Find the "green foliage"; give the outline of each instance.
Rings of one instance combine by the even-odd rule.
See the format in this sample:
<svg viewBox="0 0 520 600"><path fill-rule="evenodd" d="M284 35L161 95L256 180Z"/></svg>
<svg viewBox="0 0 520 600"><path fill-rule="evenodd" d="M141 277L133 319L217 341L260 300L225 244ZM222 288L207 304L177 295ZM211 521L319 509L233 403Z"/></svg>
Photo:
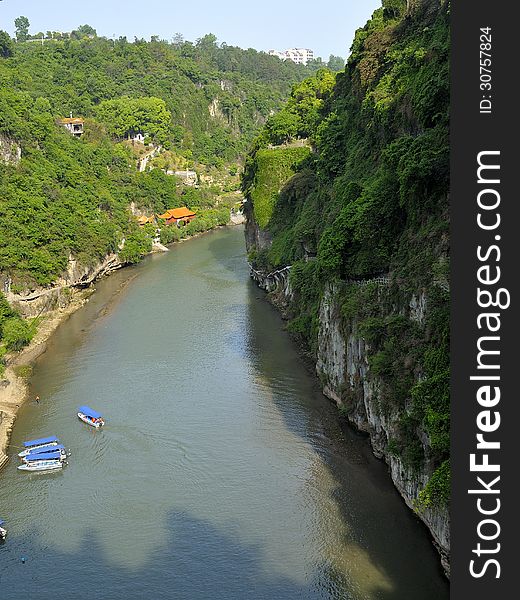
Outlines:
<svg viewBox="0 0 520 600"><path fill-rule="evenodd" d="M136 227L134 230L129 232L125 238L125 242L123 247L119 252L119 256L122 262L127 263L136 263L140 261L142 257L151 251L152 247L152 241L149 233L144 228L140 229Z"/></svg>
<svg viewBox="0 0 520 600"><path fill-rule="evenodd" d="M29 31L30 23L27 17L23 16L19 16L21 17L16 18L14 22L15 28L15 32L16 38L18 42L22 42L28 39L29 35Z"/></svg>
<svg viewBox="0 0 520 600"><path fill-rule="evenodd" d="M14 47L13 42L9 35L6 31L0 30L0 58L8 58L13 55Z"/></svg>
<svg viewBox="0 0 520 600"><path fill-rule="evenodd" d="M416 508L420 511L429 508L440 507L448 507L451 493L451 468L450 461L446 460L435 470L424 489L419 494L416 504Z"/></svg>
<svg viewBox="0 0 520 600"><path fill-rule="evenodd" d="M70 34L71 39L82 39L86 37L95 37L97 34L96 30L91 26L86 24L80 26L75 30L73 30Z"/></svg>
<svg viewBox="0 0 520 600"><path fill-rule="evenodd" d="M421 364L424 376L411 390L411 394L416 418L420 419L429 437L432 451L437 460L443 460L450 456L450 363L449 306L445 293L436 288L431 293L427 325L430 333L430 338L422 356Z"/></svg>
<svg viewBox="0 0 520 600"><path fill-rule="evenodd" d="M331 54L327 63L327 67L330 71L334 72L343 70L345 66L345 61L342 57L336 56Z"/></svg>
<svg viewBox="0 0 520 600"><path fill-rule="evenodd" d="M29 343L35 332L33 328L28 323L17 316L13 316L4 320L2 324L2 340L8 350L19 350Z"/></svg>
<svg viewBox="0 0 520 600"><path fill-rule="evenodd" d="M3 372L3 356L7 350L19 350L31 340L34 334L34 327L29 324L20 318L18 314L13 310L2 293L0 293L0 376Z"/></svg>
<svg viewBox="0 0 520 600"><path fill-rule="evenodd" d="M271 144L281 144L296 138L307 138L313 136L320 119L320 112L324 105L334 86L335 80L334 74L327 69L319 69L314 77L306 79L302 82L293 86L291 95L287 103L282 110L269 118L266 124L264 133Z"/></svg>
<svg viewBox="0 0 520 600"><path fill-rule="evenodd" d="M296 171L298 167L309 154L309 147L287 147L259 150L256 156L257 168L253 191L250 193L254 204L255 218L261 227L266 227L271 219L279 193L287 182Z"/></svg>
<svg viewBox="0 0 520 600"><path fill-rule="evenodd" d="M449 116L449 3L408 14L406 0L385 0L366 25L357 31L345 71L335 74L320 72L295 86L284 109L268 120L246 161L242 184L250 216L273 237L270 249L254 256L256 265L261 257L265 271L291 263L293 299L289 308L293 315L288 328L302 337L315 351L317 315L320 297L327 284L334 283L346 335L359 335L365 340L369 363L369 378L377 378L379 410L393 419L397 427L387 449L411 469L442 466L449 458L449 297L436 284L446 279L448 262ZM272 179L272 166L266 158L268 144L290 143L296 138L308 137L314 151L284 185L264 184ZM435 492L447 467L442 468L424 493L433 497L448 497L447 487ZM409 307L411 298L426 299L425 320L419 320ZM386 274L394 284L386 287L354 283Z"/></svg>
<svg viewBox="0 0 520 600"><path fill-rule="evenodd" d="M293 264L290 273L289 281L295 297L294 313L296 316L288 324L288 330L295 334L299 335L308 345L311 352L315 352L317 347L317 337L319 324L318 319L318 308L322 292L319 278L315 262L310 262L300 261Z"/></svg>
<svg viewBox="0 0 520 600"><path fill-rule="evenodd" d="M164 144L168 138L168 129L171 119L171 114L168 110L164 101L158 98L150 97L136 98L124 97L101 102L95 111L96 117L104 124L106 129L110 134L119 138L130 137L138 133L144 133L159 144Z"/></svg>

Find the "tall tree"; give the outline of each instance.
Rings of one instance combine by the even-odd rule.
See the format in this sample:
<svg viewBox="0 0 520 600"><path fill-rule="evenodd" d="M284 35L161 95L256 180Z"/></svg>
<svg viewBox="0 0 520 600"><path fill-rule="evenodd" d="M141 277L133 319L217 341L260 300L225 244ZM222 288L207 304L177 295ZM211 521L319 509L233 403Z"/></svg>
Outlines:
<svg viewBox="0 0 520 600"><path fill-rule="evenodd" d="M344 69L345 65L345 61L342 57L333 55L331 54L328 61L327 66L330 70L335 71L340 71Z"/></svg>
<svg viewBox="0 0 520 600"><path fill-rule="evenodd" d="M12 56L13 52L13 44L12 40L7 32L0 30L0 57L5 58Z"/></svg>
<svg viewBox="0 0 520 600"><path fill-rule="evenodd" d="M17 41L21 42L27 40L29 36L29 31L30 23L27 17L23 16L19 16L21 17L16 18L14 22L15 28L15 33Z"/></svg>

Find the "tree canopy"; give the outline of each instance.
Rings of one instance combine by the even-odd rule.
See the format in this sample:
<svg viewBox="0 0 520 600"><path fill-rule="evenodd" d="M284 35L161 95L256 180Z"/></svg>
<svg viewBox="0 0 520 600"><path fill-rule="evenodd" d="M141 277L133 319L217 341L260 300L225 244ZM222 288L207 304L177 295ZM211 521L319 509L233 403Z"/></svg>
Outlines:
<svg viewBox="0 0 520 600"><path fill-rule="evenodd" d="M22 42L28 39L29 35L29 31L30 23L28 18L24 16L19 16L21 17L16 18L14 22L15 26L15 33L17 41Z"/></svg>

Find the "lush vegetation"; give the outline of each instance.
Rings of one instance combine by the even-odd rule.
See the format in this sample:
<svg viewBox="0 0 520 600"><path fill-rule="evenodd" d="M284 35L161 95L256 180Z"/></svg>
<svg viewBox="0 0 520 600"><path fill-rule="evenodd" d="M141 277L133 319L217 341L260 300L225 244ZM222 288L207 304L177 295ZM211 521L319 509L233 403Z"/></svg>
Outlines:
<svg viewBox="0 0 520 600"><path fill-rule="evenodd" d="M294 174L299 165L309 155L309 149L305 147L283 147L272 149L261 149L256 153L255 162L257 173L254 187L251 191L251 197L253 201L255 219L261 227L267 227L275 208L276 202L282 187Z"/></svg>
<svg viewBox="0 0 520 600"><path fill-rule="evenodd" d="M193 44L176 35L174 42L98 38L93 27L84 24L68 35L50 31L31 35L29 19L21 17L16 20L16 40L0 30L0 268L0 282L11 281L11 291L17 293L52 284L65 270L71 255L83 265L93 265L109 253L118 251L121 261L136 262L151 249L155 228L150 225L140 228L129 207L148 215L185 205L197 212L197 218L185 228L162 227L161 240L166 243L227 223L231 206L235 203L239 168L246 150L269 115L277 110L293 86L315 70L254 51L218 44L216 38L208 34ZM28 342L34 333L35 325L21 319L0 295L0 348L14 351ZM76 139L57 121L70 115L84 119L84 134ZM199 177L199 187L186 186L170 173L180 169L194 169ZM153 152L145 171L136 169L139 160ZM145 137L144 143L132 141L139 134Z"/></svg>
<svg viewBox="0 0 520 600"><path fill-rule="evenodd" d="M7 351L15 350L19 350L29 342L34 335L36 326L36 321L29 322L24 320L12 309L2 293L0 293L0 378L3 374L4 370L3 357Z"/></svg>
<svg viewBox="0 0 520 600"><path fill-rule="evenodd" d="M2 85L29 93L33 98L42 97L48 99L52 115L59 116L77 115L99 119L110 133L120 137L138 131L156 136L168 148L174 148L197 161L221 165L234 161L246 150L259 127L287 96L293 83L309 75L313 70L251 49L246 50L218 43L214 35L208 34L193 44L178 37L173 44L154 38L149 42L137 39L130 43L125 37L114 40L96 37L94 29L83 26L64 39L49 32L43 44L26 41L11 46L12 58L3 65ZM18 40L27 40L27 35L17 31ZM155 125L161 132L153 131Z"/></svg>
<svg viewBox="0 0 520 600"><path fill-rule="evenodd" d="M265 271L290 264L293 293L291 331L301 336L311 351L315 351L318 331L318 306L327 284L333 282L342 309L343 328L357 331L368 342L370 374L381 382L380 411L399 416L394 439L388 440L388 452L398 456L411 470L434 466L432 478L422 496L422 507L448 501L449 477L449 299L446 282L448 264L449 110L449 28L447 3L440 3L436 10L420 10L408 15L405 0L385 0L365 27L357 31L346 69L335 76L322 71L294 87L290 100L280 112L269 118L246 162L242 183L250 216L273 238L270 247L261 251L253 249L249 257ZM284 157L288 147L304 138L313 152L276 178L271 164L275 156ZM425 318L419 321L410 309L410 298L427 298ZM393 284L385 287L355 283L385 274ZM343 398L348 413L350 400L347 393Z"/></svg>

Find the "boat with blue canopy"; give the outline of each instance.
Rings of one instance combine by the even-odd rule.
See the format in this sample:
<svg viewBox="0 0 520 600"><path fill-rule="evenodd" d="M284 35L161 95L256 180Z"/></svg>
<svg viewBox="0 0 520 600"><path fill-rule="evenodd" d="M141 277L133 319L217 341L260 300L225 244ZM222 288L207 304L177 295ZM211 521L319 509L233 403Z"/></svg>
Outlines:
<svg viewBox="0 0 520 600"><path fill-rule="evenodd" d="M51 452L43 454L30 454L23 459L27 462L47 460L59 460L61 457L61 453L58 451L54 452Z"/></svg>
<svg viewBox="0 0 520 600"><path fill-rule="evenodd" d="M80 406L77 415L79 419L88 424L96 428L102 427L105 423L103 419L101 414L95 410L87 406Z"/></svg>
<svg viewBox="0 0 520 600"><path fill-rule="evenodd" d="M44 438L23 442L24 449L18 455L19 457L23 457L38 448L47 448L58 445L59 441L56 436L51 436Z"/></svg>
<svg viewBox="0 0 520 600"><path fill-rule="evenodd" d="M23 447L27 448L44 445L45 444L54 442L56 443L60 442L56 436L49 436L49 437L23 442Z"/></svg>
<svg viewBox="0 0 520 600"><path fill-rule="evenodd" d="M6 522L2 519L0 519L0 538L1 540L5 539L6 535L7 535L7 531L3 526L5 523Z"/></svg>
<svg viewBox="0 0 520 600"><path fill-rule="evenodd" d="M30 454L41 454L60 451L65 450L63 444L57 444L53 446L41 447L36 447L38 448L31 449Z"/></svg>
<svg viewBox="0 0 520 600"><path fill-rule="evenodd" d="M68 455L63 445L58 443L56 446L51 446L47 447L37 448L32 451L24 457L22 457L22 460L26 461L30 458L34 460L38 458L43 459L47 458L52 454L57 454L62 461L66 459Z"/></svg>

